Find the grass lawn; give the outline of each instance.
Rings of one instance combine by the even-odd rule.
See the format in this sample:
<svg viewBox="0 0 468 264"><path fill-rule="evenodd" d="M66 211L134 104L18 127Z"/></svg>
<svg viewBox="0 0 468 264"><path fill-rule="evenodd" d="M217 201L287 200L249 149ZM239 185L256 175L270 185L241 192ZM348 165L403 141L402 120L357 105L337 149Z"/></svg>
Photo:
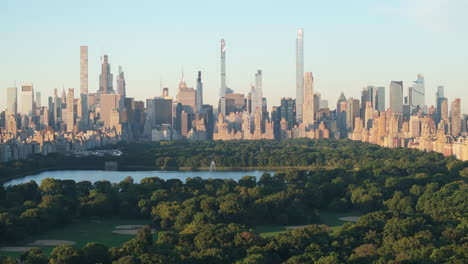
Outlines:
<svg viewBox="0 0 468 264"><path fill-rule="evenodd" d="M26 244L35 240L68 240L76 242L75 247L83 248L88 242L99 242L111 248L120 246L127 241L135 237L135 235L131 235L113 234L112 231L115 230L115 226L124 225L144 225L149 223L149 220L133 220L123 219L125 220L110 218L112 219L90 220L79 220L63 227L48 231L48 232L30 237L23 243ZM0 252L0 254L11 256L19 256L21 252ZM45 254L50 254L50 253L54 247L41 247ZM156 233L154 236L156 240Z"/></svg>
<svg viewBox="0 0 468 264"><path fill-rule="evenodd" d="M327 211L320 211L320 223L328 226L331 228L332 232L336 232L340 229L343 224L348 223L347 221L343 221L338 218L350 216L360 216L360 213L356 212L348 212L344 213ZM276 225L259 225L254 228L254 231L264 238L277 236L279 234L287 231L286 226Z"/></svg>

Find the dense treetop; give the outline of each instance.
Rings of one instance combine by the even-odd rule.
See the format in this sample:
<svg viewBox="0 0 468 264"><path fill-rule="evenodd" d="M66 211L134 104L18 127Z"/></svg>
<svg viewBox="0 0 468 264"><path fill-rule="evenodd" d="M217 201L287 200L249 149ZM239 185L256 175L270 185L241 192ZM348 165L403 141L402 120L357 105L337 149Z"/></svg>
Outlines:
<svg viewBox="0 0 468 264"><path fill-rule="evenodd" d="M157 177L147 178L136 184L131 177L117 184L104 181L94 183L47 179L38 184L34 182L0 188L0 242L7 244L61 225L67 225L74 219L96 217L146 218L150 226L140 231L138 235L118 249L91 242L83 249L66 246L56 247L50 256L45 256L38 248L27 252L20 257L26 263L163 263L406 263L463 263L468 257L468 204L467 163L437 154L404 149L386 149L360 142L323 140L292 140L283 142L269 141L208 142L119 143L115 146L124 151L124 155L117 158L123 166L137 166L158 168L207 167L213 159L219 167L250 167L277 168L274 174L265 173L259 178L246 176L239 180L189 178L185 183L177 179L163 180ZM364 214L356 224L346 224L336 233L328 227L317 223L322 210L355 211ZM262 238L254 230L255 225L310 225L270 238ZM158 231L156 240L151 235L151 227Z"/></svg>

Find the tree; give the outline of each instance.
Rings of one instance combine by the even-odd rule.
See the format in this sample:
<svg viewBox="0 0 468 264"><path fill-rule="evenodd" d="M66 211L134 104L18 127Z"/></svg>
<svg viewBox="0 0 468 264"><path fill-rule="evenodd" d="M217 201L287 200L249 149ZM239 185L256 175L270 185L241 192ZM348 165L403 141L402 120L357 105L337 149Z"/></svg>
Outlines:
<svg viewBox="0 0 468 264"><path fill-rule="evenodd" d="M23 253L19 258L24 264L46 264L49 262L49 258L43 254L42 250L39 248L33 248Z"/></svg>
<svg viewBox="0 0 468 264"><path fill-rule="evenodd" d="M84 255L86 258L87 263L91 264L98 263L106 264L111 263L111 259L108 248L104 245L99 243L93 242L88 242L83 249Z"/></svg>
<svg viewBox="0 0 468 264"><path fill-rule="evenodd" d="M49 263L52 264L81 264L86 263L86 259L82 251L82 250L70 246L64 245L57 247L53 249L50 255L50 258Z"/></svg>

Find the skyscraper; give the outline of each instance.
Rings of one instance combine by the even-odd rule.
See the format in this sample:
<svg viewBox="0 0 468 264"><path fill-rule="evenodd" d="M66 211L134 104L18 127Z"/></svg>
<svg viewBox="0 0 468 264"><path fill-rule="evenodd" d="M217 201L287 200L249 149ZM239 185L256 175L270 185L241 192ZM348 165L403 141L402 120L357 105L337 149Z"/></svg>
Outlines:
<svg viewBox="0 0 468 264"><path fill-rule="evenodd" d="M304 94L303 109L303 124L307 127L313 124L315 119L314 112L314 102L313 81L313 76L311 72L306 72L304 75L304 86L303 84L304 89L303 96Z"/></svg>
<svg viewBox="0 0 468 264"><path fill-rule="evenodd" d="M7 88L7 112L10 114L16 115L17 111L17 88L15 87L11 87ZM6 117L6 120L8 120L8 117Z"/></svg>
<svg viewBox="0 0 468 264"><path fill-rule="evenodd" d="M385 111L385 87L376 87L376 89L375 94L376 92L375 104L374 108L379 111L381 112Z"/></svg>
<svg viewBox="0 0 468 264"><path fill-rule="evenodd" d="M80 94L81 112L77 113L80 118L79 129L83 131L88 129L88 120L89 116L88 109L88 46L80 46Z"/></svg>
<svg viewBox="0 0 468 264"><path fill-rule="evenodd" d="M74 90L73 88L69 88L68 90L68 94L66 98L65 121L66 125L66 131L69 132L73 132L74 126Z"/></svg>
<svg viewBox="0 0 468 264"><path fill-rule="evenodd" d="M254 113L258 111L262 113L263 90L262 92L262 70L257 70L256 74L255 75L255 91L253 100L256 102L252 103L253 108L252 110L252 114L256 114Z"/></svg>
<svg viewBox="0 0 468 264"><path fill-rule="evenodd" d="M225 115L226 113L225 95L226 91L226 72L225 59L226 54L225 49L225 40L221 38L221 77L220 98L219 106L220 106L219 112Z"/></svg>
<svg viewBox="0 0 468 264"><path fill-rule="evenodd" d="M450 116L451 120L450 121L452 130L451 131L453 136L455 137L460 135L461 131L461 102L460 98L457 98L452 102L451 107L451 111Z"/></svg>
<svg viewBox="0 0 468 264"><path fill-rule="evenodd" d="M88 46L80 46L80 94L88 94Z"/></svg>
<svg viewBox="0 0 468 264"><path fill-rule="evenodd" d="M41 104L41 92L37 91L35 94L35 107L36 109L40 109L42 105Z"/></svg>
<svg viewBox="0 0 468 264"><path fill-rule="evenodd" d="M303 112L302 114L303 109L304 95L304 63L303 40L303 29L297 29L296 50L296 121L301 122L303 118Z"/></svg>
<svg viewBox="0 0 468 264"><path fill-rule="evenodd" d="M391 81L389 89L390 91L390 111L394 113L403 113L403 82L401 81Z"/></svg>
<svg viewBox="0 0 468 264"><path fill-rule="evenodd" d="M418 80L414 81L409 93L410 103L411 110L418 108L422 110L425 105L425 92L424 77L422 74L418 74L417 79Z"/></svg>
<svg viewBox="0 0 468 264"><path fill-rule="evenodd" d="M203 104L203 84L201 78L201 71L198 71L197 85L196 90L196 103L197 113L201 113L202 112Z"/></svg>
<svg viewBox="0 0 468 264"><path fill-rule="evenodd" d="M34 110L33 108L34 100L33 85L30 83L26 83L22 85L21 102L22 107L21 108L21 113L24 115L32 115Z"/></svg>
<svg viewBox="0 0 468 264"><path fill-rule="evenodd" d="M124 73L122 70L122 68L119 64L119 70L117 78L117 93L121 95L123 99L126 97L126 84L125 80Z"/></svg>
<svg viewBox="0 0 468 264"><path fill-rule="evenodd" d="M100 83L99 88L98 94L110 94L114 93L113 86L113 75L111 74L111 70L110 65L108 61L108 55L104 55L102 62L100 78L99 76Z"/></svg>
<svg viewBox="0 0 468 264"><path fill-rule="evenodd" d="M447 99L444 96L444 86L439 86L437 87L436 98L436 124L438 124L443 118L447 118L445 117L443 117L443 113L445 114L448 112L446 108L448 107Z"/></svg>

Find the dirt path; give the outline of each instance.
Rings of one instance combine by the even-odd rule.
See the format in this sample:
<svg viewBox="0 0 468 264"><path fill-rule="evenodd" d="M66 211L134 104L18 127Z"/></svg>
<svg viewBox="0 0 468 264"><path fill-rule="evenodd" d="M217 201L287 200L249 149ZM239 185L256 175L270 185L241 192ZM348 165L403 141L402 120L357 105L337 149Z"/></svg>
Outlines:
<svg viewBox="0 0 468 264"><path fill-rule="evenodd" d="M358 216L346 216L348 217L343 217L339 218L339 220L349 222L355 222L359 221L360 217Z"/></svg>
<svg viewBox="0 0 468 264"><path fill-rule="evenodd" d="M49 246L68 245L72 245L77 244L73 241L65 240L37 240L30 243L26 244L26 246L31 247L38 247Z"/></svg>

